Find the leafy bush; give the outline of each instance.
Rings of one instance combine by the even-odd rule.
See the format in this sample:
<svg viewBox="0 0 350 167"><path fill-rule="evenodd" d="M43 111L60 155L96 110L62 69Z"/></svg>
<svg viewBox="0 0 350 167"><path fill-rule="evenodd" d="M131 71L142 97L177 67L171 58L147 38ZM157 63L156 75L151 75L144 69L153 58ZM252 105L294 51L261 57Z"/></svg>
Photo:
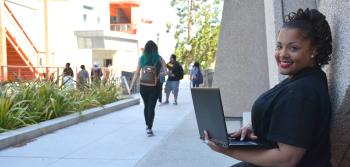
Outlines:
<svg viewBox="0 0 350 167"><path fill-rule="evenodd" d="M102 105L113 102L119 99L120 87L115 81L109 81L100 86L88 86L81 90L73 88L65 88L49 81L38 81L6 83L0 87L0 132L2 132L15 129L43 121L52 119L75 112L79 112L85 109Z"/></svg>

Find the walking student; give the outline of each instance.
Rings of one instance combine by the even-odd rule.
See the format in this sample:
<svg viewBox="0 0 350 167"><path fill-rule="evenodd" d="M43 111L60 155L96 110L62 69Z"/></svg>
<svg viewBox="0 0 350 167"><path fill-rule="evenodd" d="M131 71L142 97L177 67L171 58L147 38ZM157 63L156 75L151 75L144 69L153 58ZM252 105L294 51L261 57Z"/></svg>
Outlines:
<svg viewBox="0 0 350 167"><path fill-rule="evenodd" d="M144 104L144 115L146 126L146 132L148 137L154 136L152 131L153 123L155 115L155 108L159 94L160 88L159 74L161 69L163 69L163 74L167 74L165 61L162 58L158 53L158 46L151 40L146 43L145 48L141 57L139 60L138 65L135 71L135 74L131 83L130 88L133 88L136 81L140 76L140 72L142 71L140 81L140 93L142 97Z"/></svg>
<svg viewBox="0 0 350 167"><path fill-rule="evenodd" d="M183 69L182 67L176 59L176 55L172 54L170 58L170 62L166 64L169 72L168 78L166 82L165 88L166 98L166 102L165 100L164 104L169 104L169 97L171 92L173 93L174 97L174 103L172 104L176 105L178 104L177 101L179 89L179 84L181 79L183 79Z"/></svg>
<svg viewBox="0 0 350 167"><path fill-rule="evenodd" d="M85 86L86 87L87 87L89 83L89 74L87 70L85 69L85 65L81 65L81 67L80 65L81 71L79 71L78 76L78 83L77 85L78 89L83 90Z"/></svg>
<svg viewBox="0 0 350 167"><path fill-rule="evenodd" d="M191 70L190 75L190 79L192 82L192 87L199 87L199 85L203 83L203 77L200 67L199 62L195 62L193 68Z"/></svg>

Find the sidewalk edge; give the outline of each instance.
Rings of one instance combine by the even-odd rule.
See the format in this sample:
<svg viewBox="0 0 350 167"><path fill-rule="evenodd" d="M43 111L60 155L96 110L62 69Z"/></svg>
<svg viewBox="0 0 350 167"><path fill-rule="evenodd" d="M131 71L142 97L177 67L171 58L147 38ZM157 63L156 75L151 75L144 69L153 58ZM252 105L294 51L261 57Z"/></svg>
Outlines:
<svg viewBox="0 0 350 167"><path fill-rule="evenodd" d="M11 146L27 141L57 130L88 120L116 111L135 105L140 104L140 98L132 98L130 99L126 99L105 105L102 107L98 107L85 110L80 113L75 113L65 116L43 122L14 130L8 132L0 133L0 150L4 149Z"/></svg>

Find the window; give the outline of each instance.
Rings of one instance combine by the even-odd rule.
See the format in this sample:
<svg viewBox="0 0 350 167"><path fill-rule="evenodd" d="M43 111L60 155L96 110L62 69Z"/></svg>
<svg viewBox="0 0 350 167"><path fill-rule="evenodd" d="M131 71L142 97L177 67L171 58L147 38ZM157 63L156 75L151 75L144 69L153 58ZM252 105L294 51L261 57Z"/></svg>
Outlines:
<svg viewBox="0 0 350 167"><path fill-rule="evenodd" d="M83 49L88 48L92 48L92 39L90 38L78 37L78 48Z"/></svg>
<svg viewBox="0 0 350 167"><path fill-rule="evenodd" d="M107 67L107 65L113 66L112 65L112 59L104 59L104 66Z"/></svg>

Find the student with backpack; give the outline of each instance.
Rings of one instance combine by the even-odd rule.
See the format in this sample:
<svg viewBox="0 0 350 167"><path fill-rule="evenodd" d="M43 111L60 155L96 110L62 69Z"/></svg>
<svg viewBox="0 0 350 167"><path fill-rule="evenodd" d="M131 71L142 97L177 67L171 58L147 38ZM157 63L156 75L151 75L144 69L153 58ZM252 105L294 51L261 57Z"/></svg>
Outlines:
<svg viewBox="0 0 350 167"><path fill-rule="evenodd" d="M191 73L190 78L192 82L192 87L199 87L199 85L203 83L203 76L201 71L200 66L198 62L195 62L193 68L191 70L190 75Z"/></svg>
<svg viewBox="0 0 350 167"><path fill-rule="evenodd" d="M162 57L158 54L158 50L157 45L151 40L146 43L144 51L142 55L139 60L138 65L136 69L135 74L131 83L130 88L134 88L133 87L136 81L140 76L141 72L140 85L140 93L142 97L144 104L144 114L146 126L146 132L148 137L154 136L152 129L155 113L155 108L159 95L160 85L159 78L160 70L163 69L163 74L168 74L165 62Z"/></svg>
<svg viewBox="0 0 350 167"><path fill-rule="evenodd" d="M166 101L162 104L169 104L169 97L171 92L173 93L174 97L174 105L177 105L177 100L179 88L179 84L181 79L183 79L183 76L184 74L182 66L176 60L176 55L174 54L172 54L170 58L170 62L166 64L169 72L168 78L166 82L165 89L166 97Z"/></svg>

